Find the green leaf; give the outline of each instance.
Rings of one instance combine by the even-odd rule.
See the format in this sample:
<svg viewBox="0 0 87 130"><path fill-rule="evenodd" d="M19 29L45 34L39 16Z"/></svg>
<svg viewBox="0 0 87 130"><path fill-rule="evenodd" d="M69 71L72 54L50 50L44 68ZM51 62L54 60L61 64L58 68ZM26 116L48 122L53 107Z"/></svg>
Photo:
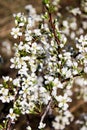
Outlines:
<svg viewBox="0 0 87 130"><path fill-rule="evenodd" d="M51 82L44 87L49 91L51 91L54 85L53 82Z"/></svg>
<svg viewBox="0 0 87 130"><path fill-rule="evenodd" d="M46 11L43 17L44 19L48 19L48 13Z"/></svg>
<svg viewBox="0 0 87 130"><path fill-rule="evenodd" d="M58 38L60 41L61 37L61 35L58 31L57 33Z"/></svg>
<svg viewBox="0 0 87 130"><path fill-rule="evenodd" d="M1 126L0 124L0 130L4 129L3 128L2 124Z"/></svg>
<svg viewBox="0 0 87 130"><path fill-rule="evenodd" d="M43 0L43 4L49 4L50 1L48 0Z"/></svg>
<svg viewBox="0 0 87 130"><path fill-rule="evenodd" d="M14 109L14 112L19 115L21 114L21 110L19 109Z"/></svg>
<svg viewBox="0 0 87 130"><path fill-rule="evenodd" d="M53 13L55 10L54 5L50 5L49 10L50 13Z"/></svg>

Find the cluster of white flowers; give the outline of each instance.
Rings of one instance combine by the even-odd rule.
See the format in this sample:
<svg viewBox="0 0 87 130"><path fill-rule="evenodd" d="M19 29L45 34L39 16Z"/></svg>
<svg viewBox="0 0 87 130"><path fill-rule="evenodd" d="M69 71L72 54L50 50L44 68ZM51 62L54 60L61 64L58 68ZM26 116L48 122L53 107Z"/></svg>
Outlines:
<svg viewBox="0 0 87 130"><path fill-rule="evenodd" d="M69 122L73 120L73 116L72 115L69 111L66 111L62 114L64 115L56 116L55 121L53 121L53 126L55 129L56 130L62 130L66 127L65 126L70 124L71 123Z"/></svg>
<svg viewBox="0 0 87 130"><path fill-rule="evenodd" d="M77 57L79 59L83 62L84 66L84 72L87 73L87 35L83 36L82 34L78 40L77 38L78 44L77 42L76 46L79 50L79 54L80 53Z"/></svg>
<svg viewBox="0 0 87 130"><path fill-rule="evenodd" d="M58 6L60 2L60 0L52 0L52 5L56 8L54 8L56 12L58 10Z"/></svg>
<svg viewBox="0 0 87 130"><path fill-rule="evenodd" d="M75 8L71 10L69 11L76 16L77 14L81 15L81 11L80 8L76 7L78 8Z"/></svg>
<svg viewBox="0 0 87 130"><path fill-rule="evenodd" d="M82 9L86 14L87 12L87 0L81 0L81 5Z"/></svg>
<svg viewBox="0 0 87 130"><path fill-rule="evenodd" d="M35 23L39 21L40 19L41 21L41 19L40 15L37 15L35 8L31 5L26 5L25 8L28 12L28 19L29 25L26 26L31 27L35 25Z"/></svg>
<svg viewBox="0 0 87 130"><path fill-rule="evenodd" d="M75 39L75 37L79 37L81 35L85 34L87 29L87 25L86 22L87 18L86 14L87 10L87 0L82 0L80 1L80 5L79 7L77 6L76 8L72 6L72 9L67 3L67 6L65 8L65 12L61 11L63 12L59 11L61 12L58 11L57 16L58 14L58 18L60 18L60 21L57 26L59 27L59 28L62 32L63 33L64 33L66 37L72 41L76 40ZM79 17L79 21L78 23L78 19ZM56 4L55 6L57 7ZM64 16L62 15L65 14Z"/></svg>
<svg viewBox="0 0 87 130"><path fill-rule="evenodd" d="M0 84L0 99L3 103L7 103L5 102L9 103L9 102L14 100L14 93L13 95L10 91L10 89L7 83L10 82L12 82L12 78L11 78L8 76L4 77L3 75L2 79L3 77L3 84Z"/></svg>
<svg viewBox="0 0 87 130"><path fill-rule="evenodd" d="M82 97L85 102L87 102L87 79L86 78L82 78L78 77L80 78L76 78L75 83L81 88L76 88L76 92L78 93L78 98ZM83 88L84 85L84 90Z"/></svg>
<svg viewBox="0 0 87 130"><path fill-rule="evenodd" d="M80 129L81 130L86 130L87 128L87 113L84 113L80 115L80 119L76 121L76 124L79 124L81 126Z"/></svg>
<svg viewBox="0 0 87 130"><path fill-rule="evenodd" d="M13 58L11 58L11 64L10 68L13 68L17 70L17 77L13 79L12 79L8 77L3 77L4 82L0 86L0 99L3 103L8 102L6 103L12 102L13 104L13 108L10 108L9 113L7 116L8 120L10 118L12 122L14 122L20 114L26 115L27 114L38 113L42 111L43 110L38 110L44 106L48 106L51 101L54 108L57 107L57 111L58 115L55 117L55 121L53 121L53 127L57 130L61 130L73 120L73 116L69 110L69 104L72 100L71 97L72 93L71 89L73 85L73 78L78 75L80 75L82 71L87 74L87 36L81 36L80 39L76 39L77 56L74 56L74 51L72 51L72 49L73 48L69 49L65 46L67 40L66 36L60 32L56 23L54 21L55 31L51 32L48 24L47 26L47 18L45 24L45 19L43 24L43 22L43 18L41 22L41 18L38 14L37 16L35 9L30 5L29 5L25 7L29 12L28 17L21 13L16 14L14 15L15 19L15 28L13 28L11 34L12 34L14 38L18 38L19 42L20 43L15 43L15 54ZM69 28L73 30L73 31L77 29L77 26L76 19L72 18L70 24L65 20L63 21L63 25L65 28L65 32L68 36L69 34ZM47 125L43 122L42 118L37 128L42 129ZM87 88L85 87L86 89L81 91L83 94L85 102L86 100L87 93ZM81 13L79 9L73 9L75 10L70 11L76 15ZM38 26L39 22L42 23L41 27L39 28L35 28L35 22ZM56 32L57 30L59 41L59 46L56 39ZM57 5L56 3L60 1L58 0L52 3L56 6ZM30 130L32 130L31 129L30 125L25 129ZM87 86L87 82L85 82L85 86ZM74 34L72 34L73 39L74 38ZM79 13L75 13L78 11L79 10ZM52 25L52 20L51 23Z"/></svg>

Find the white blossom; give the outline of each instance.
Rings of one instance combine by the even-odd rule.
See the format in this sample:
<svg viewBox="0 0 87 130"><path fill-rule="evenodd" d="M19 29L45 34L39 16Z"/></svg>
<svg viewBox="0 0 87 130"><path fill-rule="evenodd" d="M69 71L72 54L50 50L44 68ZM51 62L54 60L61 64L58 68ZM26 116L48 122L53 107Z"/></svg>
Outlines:
<svg viewBox="0 0 87 130"><path fill-rule="evenodd" d="M32 130L30 126L29 126L25 129L28 130Z"/></svg>
<svg viewBox="0 0 87 130"><path fill-rule="evenodd" d="M66 95L62 96L61 95L56 97L56 100L60 103L58 104L59 108L62 108L64 110L68 110L66 109L70 106L66 103L69 102L71 102L71 98L67 96L69 95L65 94Z"/></svg>
<svg viewBox="0 0 87 130"><path fill-rule="evenodd" d="M45 123L41 122L40 121L38 128L41 129L45 127L47 125Z"/></svg>
<svg viewBox="0 0 87 130"><path fill-rule="evenodd" d="M72 115L69 111L65 111L64 115L61 114L61 115L55 117L55 121L52 122L52 124L55 129L56 130L61 129L59 130L63 130L67 124L68 126L70 122L68 121L71 120L72 121L73 120L73 116Z"/></svg>
<svg viewBox="0 0 87 130"><path fill-rule="evenodd" d="M12 34L14 38L17 39L19 37L17 36L22 36L22 31L21 33L19 28L12 28L11 36Z"/></svg>
<svg viewBox="0 0 87 130"><path fill-rule="evenodd" d="M13 108L10 108L9 113L7 116L8 119L9 117L12 121L14 124L14 122L18 116L19 115L15 114Z"/></svg>

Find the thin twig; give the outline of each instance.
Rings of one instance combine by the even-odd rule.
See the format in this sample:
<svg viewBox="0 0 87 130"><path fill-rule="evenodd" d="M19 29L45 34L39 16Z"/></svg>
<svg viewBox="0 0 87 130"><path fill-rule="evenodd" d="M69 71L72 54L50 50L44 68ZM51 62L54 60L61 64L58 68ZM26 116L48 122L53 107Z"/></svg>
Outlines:
<svg viewBox="0 0 87 130"><path fill-rule="evenodd" d="M51 27L52 31L54 35L55 40L57 43L59 47L60 41L60 40L57 35L56 31L55 24L53 21L52 17L52 13L49 11L48 7L45 6L47 5L44 6L48 12L49 18L49 23Z"/></svg>
<svg viewBox="0 0 87 130"><path fill-rule="evenodd" d="M77 77L81 76L82 72L83 74L83 69L80 73L80 74L73 75L73 79ZM61 83L62 81L62 83L65 82L69 81L71 78L65 78L67 79L62 79Z"/></svg>
<svg viewBox="0 0 87 130"><path fill-rule="evenodd" d="M49 12L48 11L49 15L49 22L51 26L55 39L55 40L59 46L60 43L60 40L58 38L56 34L56 30L55 25L52 20L52 14Z"/></svg>
<svg viewBox="0 0 87 130"><path fill-rule="evenodd" d="M11 119L9 119L6 130L11 130Z"/></svg>
<svg viewBox="0 0 87 130"><path fill-rule="evenodd" d="M45 117L46 117L47 113L49 112L52 101L52 99L51 99L48 104L44 113L41 118L40 122L43 122Z"/></svg>

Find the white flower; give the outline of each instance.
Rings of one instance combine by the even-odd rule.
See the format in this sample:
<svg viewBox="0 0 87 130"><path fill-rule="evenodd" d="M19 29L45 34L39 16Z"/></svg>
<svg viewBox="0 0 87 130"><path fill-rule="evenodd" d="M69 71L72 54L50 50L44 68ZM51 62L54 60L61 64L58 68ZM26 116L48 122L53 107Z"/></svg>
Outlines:
<svg viewBox="0 0 87 130"><path fill-rule="evenodd" d="M19 69L23 66L26 66L26 64L24 60L22 58L18 57L13 57L15 58L11 58L10 60L12 64L11 64L10 68L14 68Z"/></svg>
<svg viewBox="0 0 87 130"><path fill-rule="evenodd" d="M66 112L62 113L59 115L55 117L55 121L52 122L52 124L55 129L56 130L64 130L65 126L70 124L70 120L71 122L73 120L73 116L72 115L69 111L64 111Z"/></svg>
<svg viewBox="0 0 87 130"><path fill-rule="evenodd" d="M22 36L22 32L19 31L21 30L17 27L18 28L12 28L11 36L12 34L14 38L17 39L19 37L17 36Z"/></svg>
<svg viewBox="0 0 87 130"><path fill-rule="evenodd" d="M14 85L18 87L20 87L20 78L17 78L13 80L13 85Z"/></svg>
<svg viewBox="0 0 87 130"><path fill-rule="evenodd" d="M67 71L67 67L63 67L62 70L62 74L65 75L66 75Z"/></svg>
<svg viewBox="0 0 87 130"><path fill-rule="evenodd" d="M63 22L63 26L67 28L68 28L69 24L68 26L68 21L64 20Z"/></svg>
<svg viewBox="0 0 87 130"><path fill-rule="evenodd" d="M87 73L87 67L84 67L84 72Z"/></svg>
<svg viewBox="0 0 87 130"><path fill-rule="evenodd" d="M66 63L67 66L71 67L73 64L71 60L72 59L68 59Z"/></svg>
<svg viewBox="0 0 87 130"><path fill-rule="evenodd" d="M0 89L0 96L1 94L0 99L3 103L7 102L8 103L13 100L14 100L14 95L9 95L9 89L3 88Z"/></svg>
<svg viewBox="0 0 87 130"><path fill-rule="evenodd" d="M74 33L76 32L71 32L70 38L73 39L74 39L76 34Z"/></svg>
<svg viewBox="0 0 87 130"><path fill-rule="evenodd" d="M29 126L25 129L28 130L32 130L30 126Z"/></svg>
<svg viewBox="0 0 87 130"><path fill-rule="evenodd" d="M0 94L5 95L3 96L7 96L9 91L8 89L2 88L0 90Z"/></svg>
<svg viewBox="0 0 87 130"><path fill-rule="evenodd" d="M35 34L40 36L41 34L40 29L34 29L34 32Z"/></svg>
<svg viewBox="0 0 87 130"><path fill-rule="evenodd" d="M20 27L24 26L24 22L22 22L20 23L19 24Z"/></svg>
<svg viewBox="0 0 87 130"><path fill-rule="evenodd" d="M29 15L31 15L31 16L36 14L36 12L35 8L31 5L27 5L26 4L25 9L29 11Z"/></svg>
<svg viewBox="0 0 87 130"><path fill-rule="evenodd" d="M69 25L72 30L76 30L77 29L77 25L76 21L74 21L69 24L71 25Z"/></svg>
<svg viewBox="0 0 87 130"><path fill-rule="evenodd" d="M66 72L66 76L65 74L66 78L72 78L72 73L70 69Z"/></svg>
<svg viewBox="0 0 87 130"><path fill-rule="evenodd" d="M23 64L23 66L18 72L18 74L28 76L28 72L27 74L28 69L25 64L24 66Z"/></svg>
<svg viewBox="0 0 87 130"><path fill-rule="evenodd" d="M34 19L33 18L29 16L28 19L27 29L28 28L30 28L34 26Z"/></svg>
<svg viewBox="0 0 87 130"><path fill-rule="evenodd" d="M69 52L65 52L64 54L64 58L69 59L71 58L71 53Z"/></svg>
<svg viewBox="0 0 87 130"><path fill-rule="evenodd" d="M44 93L41 95L43 103L46 105L47 105L51 98L51 95L50 97L48 93Z"/></svg>
<svg viewBox="0 0 87 130"><path fill-rule="evenodd" d="M26 98L27 94L29 94L29 92L28 88L22 87L22 90L20 90L19 94L22 94L23 98Z"/></svg>
<svg viewBox="0 0 87 130"><path fill-rule="evenodd" d="M62 72L61 72L63 76L65 76L67 78L71 78L72 76L71 70L70 68L69 71L67 67L63 67L62 70Z"/></svg>
<svg viewBox="0 0 87 130"><path fill-rule="evenodd" d="M55 77L53 84L54 82L55 87L56 85L57 87L62 89L63 88L63 84L56 78ZM58 81L58 82L57 83L57 81Z"/></svg>
<svg viewBox="0 0 87 130"><path fill-rule="evenodd" d="M13 14L14 17L16 17L16 16L20 18L21 16L21 12L20 12L16 14Z"/></svg>
<svg viewBox="0 0 87 130"><path fill-rule="evenodd" d="M83 28L83 29L87 29L87 25L86 21L84 21L82 22Z"/></svg>
<svg viewBox="0 0 87 130"><path fill-rule="evenodd" d="M5 95L6 96L2 95L4 96L0 96L0 101L1 99L2 103L7 103L5 102L9 103L10 101L10 100L9 96Z"/></svg>
<svg viewBox="0 0 87 130"><path fill-rule="evenodd" d="M56 96L56 100L60 103L58 104L59 108L63 108L61 109L65 110L70 106L66 103L69 102L71 102L71 98L67 96L69 95L65 94L63 95L65 96L63 96L59 95L61 96Z"/></svg>
<svg viewBox="0 0 87 130"><path fill-rule="evenodd" d="M81 15L81 12L79 8L78 7L73 9L70 11L73 15L77 16L76 15L78 14Z"/></svg>
<svg viewBox="0 0 87 130"><path fill-rule="evenodd" d="M11 80L13 79L8 76L2 76L2 77L4 81L4 82L11 81L13 81Z"/></svg>
<svg viewBox="0 0 87 130"><path fill-rule="evenodd" d="M75 79L75 83L80 86L84 86L84 78L79 78L81 77Z"/></svg>
<svg viewBox="0 0 87 130"><path fill-rule="evenodd" d="M26 41L30 41L32 40L31 31L32 30L26 30L25 33L25 39ZM30 44L31 46L31 43L31 42L27 44Z"/></svg>
<svg viewBox="0 0 87 130"><path fill-rule="evenodd" d="M83 126L79 129L82 130L87 130L87 126Z"/></svg>
<svg viewBox="0 0 87 130"><path fill-rule="evenodd" d="M13 95L9 95L9 100L11 101L15 99L15 96Z"/></svg>
<svg viewBox="0 0 87 130"><path fill-rule="evenodd" d="M47 84L53 81L54 77L49 75L45 75L44 77L46 80L45 79L45 84Z"/></svg>
<svg viewBox="0 0 87 130"><path fill-rule="evenodd" d="M45 123L41 122L40 121L38 128L41 129L45 127L47 125Z"/></svg>
<svg viewBox="0 0 87 130"><path fill-rule="evenodd" d="M16 118L19 116L13 112L13 108L10 108L9 113L7 116L8 119L9 117L12 121L13 123L15 119L16 121Z"/></svg>

